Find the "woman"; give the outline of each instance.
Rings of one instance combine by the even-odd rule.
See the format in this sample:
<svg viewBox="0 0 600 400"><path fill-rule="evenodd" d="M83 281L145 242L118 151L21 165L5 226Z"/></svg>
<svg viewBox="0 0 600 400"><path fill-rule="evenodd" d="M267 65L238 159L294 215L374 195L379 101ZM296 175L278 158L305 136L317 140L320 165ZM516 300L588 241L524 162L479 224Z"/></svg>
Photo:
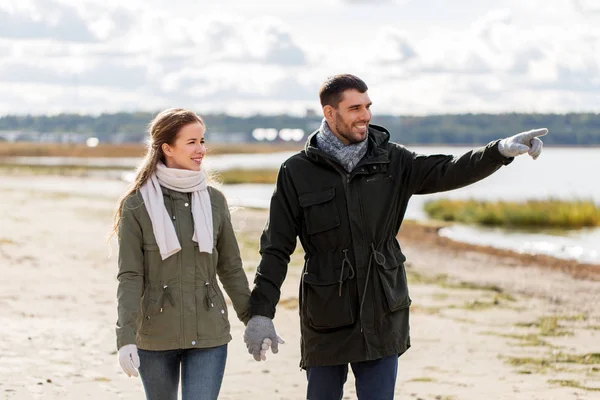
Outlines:
<svg viewBox="0 0 600 400"><path fill-rule="evenodd" d="M202 162L206 152L204 136L206 128L203 120L193 112L181 109L168 109L157 115L149 126L150 141L148 151L131 188L121 200L115 216L114 228L118 235L119 248L117 345L120 365L128 376L137 376L139 370L147 399L176 399L181 368L182 399L216 399L220 390L227 356L227 344L231 339L226 302L216 280L217 275L230 298L239 319L246 324L250 289L244 271L227 204L222 193L208 185Z"/></svg>

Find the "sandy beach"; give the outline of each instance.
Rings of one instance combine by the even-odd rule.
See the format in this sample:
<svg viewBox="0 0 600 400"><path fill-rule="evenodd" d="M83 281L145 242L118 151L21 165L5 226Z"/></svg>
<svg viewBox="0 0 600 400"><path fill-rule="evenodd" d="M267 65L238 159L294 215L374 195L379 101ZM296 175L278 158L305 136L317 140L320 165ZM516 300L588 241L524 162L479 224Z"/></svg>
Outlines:
<svg viewBox="0 0 600 400"><path fill-rule="evenodd" d="M456 243L437 237L435 229L408 224L400 232L400 242L408 259L407 268L412 303L411 324L412 348L399 359L396 399L448 400L469 399L582 399L600 399L600 267L545 257L535 257ZM48 189L43 176L0 176L0 275L3 281L0 296L0 399L142 399L143 390L139 379L126 377L118 365L115 346L117 247L106 242L118 193L83 188L73 193L59 188L78 185L74 178L55 178L54 186ZM269 353L267 362L257 363L247 353L242 340L243 323L231 319L233 337L220 399L304 399L306 375L299 367L299 323L297 298L302 252L298 247L290 267L274 323L286 343L275 356ZM265 210L236 209L233 218L248 276L251 282L258 262L258 240L267 215ZM350 372L344 398L356 399L353 380Z"/></svg>

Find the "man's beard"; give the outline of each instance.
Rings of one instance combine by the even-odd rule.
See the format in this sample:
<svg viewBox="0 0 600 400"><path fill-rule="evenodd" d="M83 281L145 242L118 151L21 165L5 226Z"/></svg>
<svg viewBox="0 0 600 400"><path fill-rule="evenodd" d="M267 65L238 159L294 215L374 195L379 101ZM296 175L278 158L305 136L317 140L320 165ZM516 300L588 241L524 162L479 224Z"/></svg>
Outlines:
<svg viewBox="0 0 600 400"><path fill-rule="evenodd" d="M355 139L352 134L352 126L345 123L340 119L338 118L335 123L335 128L337 133L344 138L351 144L360 143L366 139L367 135L362 139L360 140ZM368 126L368 122L366 125Z"/></svg>

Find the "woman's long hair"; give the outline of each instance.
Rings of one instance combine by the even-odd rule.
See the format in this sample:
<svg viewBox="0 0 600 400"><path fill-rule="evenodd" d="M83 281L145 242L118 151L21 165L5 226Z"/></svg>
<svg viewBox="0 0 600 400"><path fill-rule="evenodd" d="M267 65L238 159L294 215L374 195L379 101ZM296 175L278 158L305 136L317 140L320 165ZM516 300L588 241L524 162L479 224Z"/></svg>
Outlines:
<svg viewBox="0 0 600 400"><path fill-rule="evenodd" d="M162 148L163 144L173 145L181 128L189 124L198 122L205 128L205 124L201 117L191 111L178 108L171 108L160 112L150 123L148 127L148 132L149 136L147 146L147 152L142 162L137 169L135 179L118 202L118 206L113 219L113 225L110 236L117 234L121 220L122 213L125 201L129 195L139 190L144 185L154 172L159 161L165 162L165 157Z"/></svg>

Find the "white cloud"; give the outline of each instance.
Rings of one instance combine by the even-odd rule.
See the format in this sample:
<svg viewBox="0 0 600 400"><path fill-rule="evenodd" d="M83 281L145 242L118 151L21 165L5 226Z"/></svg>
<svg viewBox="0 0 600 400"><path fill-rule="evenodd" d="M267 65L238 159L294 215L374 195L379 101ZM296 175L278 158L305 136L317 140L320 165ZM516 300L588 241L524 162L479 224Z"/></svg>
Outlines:
<svg viewBox="0 0 600 400"><path fill-rule="evenodd" d="M417 57L417 53L408 37L408 34L392 27L385 26L379 29L375 37L374 49L375 51L374 58L379 61L386 63L401 64Z"/></svg>
<svg viewBox="0 0 600 400"><path fill-rule="evenodd" d="M22 39L50 38L63 41L84 42L97 40L88 27L86 22L74 8L51 0L44 1L40 0L25 1L11 4L0 4L0 37L15 39Z"/></svg>
<svg viewBox="0 0 600 400"><path fill-rule="evenodd" d="M587 15L592 14L600 14L600 5L597 0L572 0L573 6L577 11Z"/></svg>
<svg viewBox="0 0 600 400"><path fill-rule="evenodd" d="M247 45L252 55L254 60L281 65L285 65L296 66L305 64L306 60L304 52L296 43L292 35L287 27L279 21L269 18L262 18L253 21L245 30L247 41Z"/></svg>
<svg viewBox="0 0 600 400"><path fill-rule="evenodd" d="M61 110L95 112L123 109L148 109L177 105L244 113L300 110L318 105L317 87L329 75L346 72L360 76L368 83L376 112L423 113L518 110L583 110L600 109L600 101L592 95L600 89L600 32L592 22L597 16L595 2L582 0L511 0L471 3L466 0L452 1L452 9L442 1L379 1L376 8L357 0L310 0L285 6L275 1L238 2L227 0L219 4L203 4L190 0L178 2L178 10L159 0L132 0L122 5L112 0L26 0L0 4L0 113ZM435 6L436 13L424 12Z"/></svg>

